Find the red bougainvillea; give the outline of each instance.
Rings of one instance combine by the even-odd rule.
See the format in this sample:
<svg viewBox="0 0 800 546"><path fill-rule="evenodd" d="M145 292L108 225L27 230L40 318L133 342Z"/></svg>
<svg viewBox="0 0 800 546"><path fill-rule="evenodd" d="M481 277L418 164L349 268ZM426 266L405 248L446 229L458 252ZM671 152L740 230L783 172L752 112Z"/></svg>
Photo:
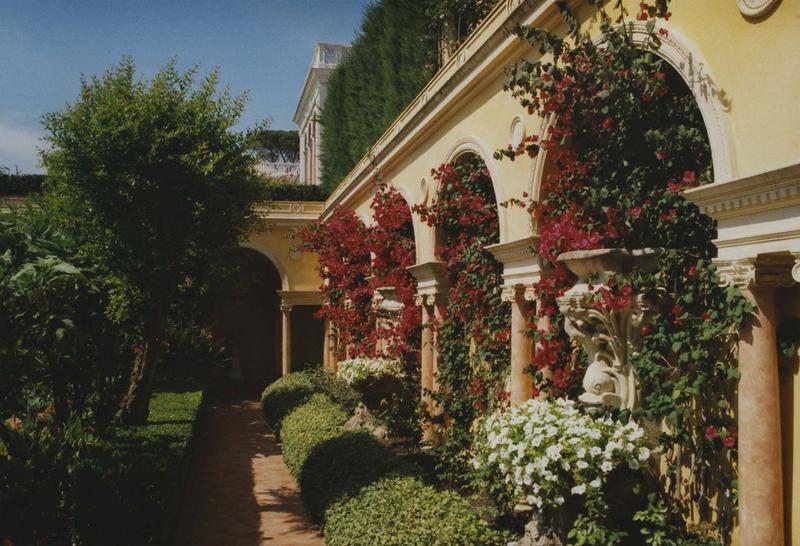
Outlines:
<svg viewBox="0 0 800 546"><path fill-rule="evenodd" d="M416 263L416 256L411 211L401 194L388 185L376 193L371 204L374 222L369 234L370 239L368 244L373 256L371 285L376 289L382 287L394 287L399 299L404 305L397 324L394 328L377 330L376 335L384 341L388 355L415 361L420 341L421 310L415 304L416 282L407 269Z"/></svg>
<svg viewBox="0 0 800 546"><path fill-rule="evenodd" d="M371 204L374 224L367 228L353 211L341 208L334 211L330 218L300 231L299 235L306 249L313 251L319 256L319 271L323 281L321 288L324 304L316 316L330 320L335 332L337 357L375 356L379 339L384 342L382 354L413 361L419 342L420 310L414 306L415 282L406 268L415 263L415 250L411 212L400 193L390 187L382 187L375 195ZM392 328L377 328L375 311L372 304L375 290L382 287L394 287L401 302L405 305L397 325Z"/></svg>
<svg viewBox="0 0 800 546"><path fill-rule="evenodd" d="M373 289L368 279L371 274L371 261L369 241L369 230L352 210L337 208L328 219L301 230L299 234L305 248L314 252L319 256L318 270L323 280L321 287L324 303L316 316L321 319L329 319L336 335L336 353L339 358L357 355L370 355L374 353L374 340L375 320L371 308Z"/></svg>
<svg viewBox="0 0 800 546"><path fill-rule="evenodd" d="M489 172L482 159L473 158L458 163L442 165L431 173L439 187L437 198L430 206L419 206L414 209L428 224L442 231L441 245L436 251L437 256L444 262L447 275L451 283L444 319L438 330L438 347L439 355L437 380L442 387L435 397L445 412L448 421L447 440L440 448L442 452L442 470L449 479L463 480L465 463L472 439L470 429L475 419L483 413L506 403L505 379L509 364L508 351L510 309L508 304L501 301L499 288L501 284L501 265L484 247L499 242L499 225L496 201Z"/></svg>

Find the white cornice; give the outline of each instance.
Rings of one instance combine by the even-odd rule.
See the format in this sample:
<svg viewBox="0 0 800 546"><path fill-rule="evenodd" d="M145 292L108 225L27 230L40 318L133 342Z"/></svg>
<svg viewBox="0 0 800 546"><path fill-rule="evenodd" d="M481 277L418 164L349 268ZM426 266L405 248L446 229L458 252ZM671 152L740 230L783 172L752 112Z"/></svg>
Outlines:
<svg viewBox="0 0 800 546"><path fill-rule="evenodd" d="M538 241L538 237L534 236L529 236L524 238L512 241L490 245L485 247L497 260L505 265L509 265L513 263L528 261L532 261L535 257L535 251Z"/></svg>
<svg viewBox="0 0 800 546"><path fill-rule="evenodd" d="M698 205L702 212L717 220L749 215L766 210L784 208L800 204L800 162L786 167L733 180L718 182L689 190L683 194L687 199Z"/></svg>
<svg viewBox="0 0 800 546"><path fill-rule="evenodd" d="M310 224L318 220L325 207L324 202L308 201L270 201L263 206L258 208L258 215L272 226L277 227L292 227L306 225Z"/></svg>
<svg viewBox="0 0 800 546"><path fill-rule="evenodd" d="M501 73L509 59L523 45L512 32L517 26L535 23L539 26L547 27L555 25L559 20L556 0L505 0L498 3L492 11L384 133L356 165L327 200L322 219L326 218L336 206L351 206L368 191L376 169L384 170L396 155L396 151L417 141L441 119L461 103L453 98L469 93L475 93L493 80L487 74Z"/></svg>

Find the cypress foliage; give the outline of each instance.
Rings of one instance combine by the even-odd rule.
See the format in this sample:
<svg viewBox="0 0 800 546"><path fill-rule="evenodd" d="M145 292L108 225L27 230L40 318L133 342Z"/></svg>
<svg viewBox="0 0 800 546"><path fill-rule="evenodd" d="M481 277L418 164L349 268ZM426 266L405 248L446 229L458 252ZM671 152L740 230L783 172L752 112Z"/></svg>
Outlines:
<svg viewBox="0 0 800 546"><path fill-rule="evenodd" d="M429 25L426 15L427 3L416 0L381 0L365 9L361 28L348 57L331 76L328 85L328 96L320 119L323 129L321 144L322 156L322 185L331 192L429 80L436 69L437 44L428 31Z"/></svg>

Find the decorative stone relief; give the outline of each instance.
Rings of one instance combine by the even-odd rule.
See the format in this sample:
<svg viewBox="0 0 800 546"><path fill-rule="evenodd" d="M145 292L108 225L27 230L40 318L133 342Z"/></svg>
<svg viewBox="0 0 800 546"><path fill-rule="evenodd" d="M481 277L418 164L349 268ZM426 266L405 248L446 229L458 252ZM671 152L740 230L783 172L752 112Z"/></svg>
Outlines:
<svg viewBox="0 0 800 546"><path fill-rule="evenodd" d="M654 306L641 295L632 295L627 305L621 308L609 308L597 306L587 301L587 296L590 292L588 278L594 274L628 273L634 269L653 270L656 266L658 251L648 250L629 252L622 249L600 249L589 251L566 252L557 258L579 277L577 284L557 300L561 312L565 318L565 330L570 337L580 343L589 356L589 363L583 381L584 393L579 397L582 402L594 406L604 405L631 410L639 405L640 399L635 371L630 363L631 356L642 347L640 329L654 310ZM605 285L595 283L595 287L599 288Z"/></svg>
<svg viewBox="0 0 800 546"><path fill-rule="evenodd" d="M446 299L444 294L438 293L419 293L414 296L414 301L416 306L427 306L444 305Z"/></svg>
<svg viewBox="0 0 800 546"><path fill-rule="evenodd" d="M741 289L762 288L779 288L792 286L796 281L800 283L800 262L796 256L789 254L776 254L731 261L716 262L718 272L723 286L734 286Z"/></svg>
<svg viewBox="0 0 800 546"><path fill-rule="evenodd" d="M514 302L521 298L522 299L529 302L534 301L535 297L533 286L531 285L515 284L517 285L504 285L501 289L501 300L505 302Z"/></svg>
<svg viewBox="0 0 800 546"><path fill-rule="evenodd" d="M760 17L768 13L777 6L780 0L737 0L738 7L741 13L747 17L754 18Z"/></svg>
<svg viewBox="0 0 800 546"><path fill-rule="evenodd" d="M515 117L511 125L510 136L509 140L512 147L516 148L521 144L525 138L525 127L524 123L520 117Z"/></svg>
<svg viewBox="0 0 800 546"><path fill-rule="evenodd" d="M800 253L794 253L795 262L792 268L792 277L796 282L800 283Z"/></svg>

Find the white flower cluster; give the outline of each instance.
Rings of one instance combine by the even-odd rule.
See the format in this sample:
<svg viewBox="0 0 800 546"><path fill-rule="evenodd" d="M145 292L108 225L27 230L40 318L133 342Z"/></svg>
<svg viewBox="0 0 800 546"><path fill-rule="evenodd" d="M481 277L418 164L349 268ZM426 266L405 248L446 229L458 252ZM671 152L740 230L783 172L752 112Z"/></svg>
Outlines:
<svg viewBox="0 0 800 546"><path fill-rule="evenodd" d="M602 488L610 472L624 463L632 469L639 469L652 455L645 442L645 430L632 420L626 424L607 418L595 418L581 412L573 401L562 399L551 401L532 399L503 413L489 415L480 428L473 465L478 469L485 468L500 476L517 497L525 497L530 505L541 507L556 507L564 503L568 494L583 495Z"/></svg>
<svg viewBox="0 0 800 546"><path fill-rule="evenodd" d="M361 382L369 378L376 378L388 376L400 377L404 374L400 363L398 360L379 358L358 357L351 359L345 360L338 362L337 377L342 379L349 385Z"/></svg>

